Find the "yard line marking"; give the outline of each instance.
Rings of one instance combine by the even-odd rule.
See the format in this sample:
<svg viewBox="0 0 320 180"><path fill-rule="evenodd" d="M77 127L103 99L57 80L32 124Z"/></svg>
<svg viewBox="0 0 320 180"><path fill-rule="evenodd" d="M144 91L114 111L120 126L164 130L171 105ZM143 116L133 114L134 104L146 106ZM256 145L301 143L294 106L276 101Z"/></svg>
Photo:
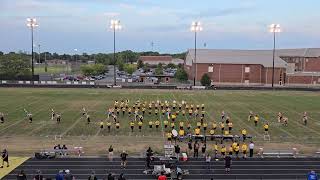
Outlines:
<svg viewBox="0 0 320 180"><path fill-rule="evenodd" d="M29 132L27 135L31 135L35 132L41 129L43 128L41 127L48 125L48 124L51 125L50 123L54 121L54 120L49 119L49 120L50 121L46 120L41 121L45 123L42 124L38 127ZM58 114L61 114L62 115L67 109L68 108L63 108L65 109ZM55 106L59 104L60 103L54 103ZM52 106L54 105L49 104ZM48 135L47 133L46 135Z"/></svg>
<svg viewBox="0 0 320 180"><path fill-rule="evenodd" d="M64 136L65 135L72 129L74 128L72 127L74 127L82 120L83 116L81 114L80 118L79 118L70 126L62 133L61 132L60 137Z"/></svg>
<svg viewBox="0 0 320 180"><path fill-rule="evenodd" d="M26 118L22 118L24 119L19 120L12 124L11 124L8 126L4 128L0 129L0 135L2 135L6 132L3 131L11 127L20 123L21 122L26 121ZM43 107L39 109L33 114L35 115L39 113L41 111L47 107Z"/></svg>
<svg viewBox="0 0 320 180"><path fill-rule="evenodd" d="M287 134L293 138L295 138L295 136L289 132L281 128L278 128L281 131ZM262 133L258 133L258 135L261 137L263 136ZM262 105L259 104L260 106ZM243 121L245 123L245 121ZM242 106L241 106L242 107ZM264 108L263 109L264 109ZM251 126L250 126L251 127ZM252 129L252 128L251 128ZM257 132L257 131L256 131Z"/></svg>
<svg viewBox="0 0 320 180"><path fill-rule="evenodd" d="M283 132L292 137L292 138L296 138L293 134L289 132L282 128L279 128L277 125L277 129L278 129ZM259 103L258 102L258 106L264 107L261 109L267 109L271 111L272 113L272 110L268 108L266 108L262 105ZM262 136L264 135L259 134Z"/></svg>
<svg viewBox="0 0 320 180"><path fill-rule="evenodd" d="M20 106L18 107L20 108L15 108L15 110L10 113L10 114L14 114L12 112L15 112L25 108L25 107L30 106L35 103L40 101L40 99L37 99L39 100L33 101L31 102L25 105L26 104L24 104ZM5 123L6 125L10 125L11 128L11 125L15 125L18 124L16 122L12 121L10 121L10 123ZM13 122L15 123L11 124L11 122ZM20 120L17 121L22 122ZM2 130L3 129L0 130L1 132ZM5 129L7 129L6 127Z"/></svg>
<svg viewBox="0 0 320 180"><path fill-rule="evenodd" d="M302 127L307 130L311 130L313 132L318 135L320 135L320 134L319 132L315 130L310 126L307 127L295 121L291 121L289 122L293 122L301 127ZM286 106L282 106L274 105L275 106L280 107L278 108L286 109L286 111L295 113L299 115L302 115L296 112L297 111L289 110L291 109L284 107ZM265 107L267 106L261 105L259 106ZM282 129L281 127L280 129Z"/></svg>

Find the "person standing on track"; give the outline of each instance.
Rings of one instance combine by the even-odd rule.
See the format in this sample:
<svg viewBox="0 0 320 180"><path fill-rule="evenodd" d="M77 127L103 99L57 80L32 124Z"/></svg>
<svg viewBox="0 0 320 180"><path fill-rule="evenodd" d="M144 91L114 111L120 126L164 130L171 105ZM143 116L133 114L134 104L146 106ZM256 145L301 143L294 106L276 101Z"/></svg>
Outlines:
<svg viewBox="0 0 320 180"><path fill-rule="evenodd" d="M3 168L4 166L4 162L8 163L7 164L7 167L9 167L9 157L8 152L5 148L2 153L2 166L0 168Z"/></svg>
<svg viewBox="0 0 320 180"><path fill-rule="evenodd" d="M252 140L249 145L249 157L252 158L253 157L254 149L254 144Z"/></svg>
<svg viewBox="0 0 320 180"><path fill-rule="evenodd" d="M198 153L199 155L198 151L199 153L199 145L198 141L195 141L194 146L194 157L198 158Z"/></svg>
<svg viewBox="0 0 320 180"><path fill-rule="evenodd" d="M108 155L109 161L113 161L113 150L114 150L112 146L113 145L110 145L108 151Z"/></svg>
<svg viewBox="0 0 320 180"><path fill-rule="evenodd" d="M224 158L225 162L225 171L226 173L230 173L232 159L230 155L228 155Z"/></svg>
<svg viewBox="0 0 320 180"><path fill-rule="evenodd" d="M127 164L127 157L128 155L125 151L124 149L123 151L120 155L121 161L121 168L125 169Z"/></svg>

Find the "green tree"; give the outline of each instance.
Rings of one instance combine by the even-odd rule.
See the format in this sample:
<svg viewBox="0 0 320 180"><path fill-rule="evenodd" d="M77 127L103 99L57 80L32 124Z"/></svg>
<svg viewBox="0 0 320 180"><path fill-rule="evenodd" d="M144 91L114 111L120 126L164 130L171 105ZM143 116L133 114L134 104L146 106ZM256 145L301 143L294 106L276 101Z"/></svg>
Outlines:
<svg viewBox="0 0 320 180"><path fill-rule="evenodd" d="M26 54L22 53L16 54L18 53L10 53L0 57L0 74L3 78L10 79L18 79L21 77L27 77L31 78L31 73L30 69L31 64L30 61L30 57Z"/></svg>
<svg viewBox="0 0 320 180"><path fill-rule="evenodd" d="M135 70L136 70L137 66L133 64L125 64L124 68L125 72L126 72L131 75L132 75Z"/></svg>
<svg viewBox="0 0 320 180"><path fill-rule="evenodd" d="M119 53L121 57L121 58L124 62L132 64L133 62L137 62L138 60L138 53L136 53L130 50L125 50L127 51L123 51Z"/></svg>
<svg viewBox="0 0 320 180"><path fill-rule="evenodd" d="M86 65L82 65L81 67L81 71L83 75L88 76L93 76L102 74L106 72L107 72L106 66L103 64L88 64Z"/></svg>
<svg viewBox="0 0 320 180"><path fill-rule="evenodd" d="M175 76L176 79L182 82L184 82L188 80L188 75L186 71L182 68L179 68L176 73Z"/></svg>
<svg viewBox="0 0 320 180"><path fill-rule="evenodd" d="M163 67L161 66L157 66L157 68L155 70L155 74L158 75L163 75Z"/></svg>
<svg viewBox="0 0 320 180"><path fill-rule="evenodd" d="M124 67L125 65L123 61L121 60L120 59L117 63L117 64L119 71L124 71Z"/></svg>
<svg viewBox="0 0 320 180"><path fill-rule="evenodd" d="M177 65L176 65L172 63L168 63L170 64L166 65L166 68L170 68L173 69L177 68Z"/></svg>
<svg viewBox="0 0 320 180"><path fill-rule="evenodd" d="M203 87L204 86L210 86L211 82L210 77L209 78L208 74L205 73L202 77L200 81Z"/></svg>
<svg viewBox="0 0 320 180"><path fill-rule="evenodd" d="M0 52L0 56L3 56L4 54L1 50Z"/></svg>
<svg viewBox="0 0 320 180"><path fill-rule="evenodd" d="M143 62L141 61L143 60L138 60L137 63L137 68L140 69L138 68L143 68L144 66Z"/></svg>

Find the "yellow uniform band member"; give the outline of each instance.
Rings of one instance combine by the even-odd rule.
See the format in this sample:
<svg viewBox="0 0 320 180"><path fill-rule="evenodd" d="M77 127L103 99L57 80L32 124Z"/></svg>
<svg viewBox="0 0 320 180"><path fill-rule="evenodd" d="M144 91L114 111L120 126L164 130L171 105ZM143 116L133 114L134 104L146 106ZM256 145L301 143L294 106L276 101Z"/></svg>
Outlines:
<svg viewBox="0 0 320 180"><path fill-rule="evenodd" d="M134 127L134 122L132 121L131 120L130 125L131 130L133 133Z"/></svg>
<svg viewBox="0 0 320 180"><path fill-rule="evenodd" d="M179 122L180 129L183 129L184 125L184 122Z"/></svg>
<svg viewBox="0 0 320 180"><path fill-rule="evenodd" d="M142 121L139 121L138 123L140 133L143 125Z"/></svg>
<svg viewBox="0 0 320 180"><path fill-rule="evenodd" d="M185 135L185 131L182 129L180 129L179 132L179 136L182 137Z"/></svg>
<svg viewBox="0 0 320 180"><path fill-rule="evenodd" d="M106 124L109 132L110 132L111 126L111 122L107 122Z"/></svg>
<svg viewBox="0 0 320 180"><path fill-rule="evenodd" d="M160 123L157 119L155 122L156 129L157 128L158 129L160 125Z"/></svg>
<svg viewBox="0 0 320 180"><path fill-rule="evenodd" d="M195 135L200 135L200 128L196 128L195 131Z"/></svg>
<svg viewBox="0 0 320 180"><path fill-rule="evenodd" d="M168 127L168 123L170 123L166 120L164 120L164 127L167 128Z"/></svg>
<svg viewBox="0 0 320 180"><path fill-rule="evenodd" d="M175 127L175 123L173 121L171 124L171 128L174 129Z"/></svg>
<svg viewBox="0 0 320 180"><path fill-rule="evenodd" d="M172 139L172 134L173 133L169 132L168 131L167 136L168 141L171 141Z"/></svg>
<svg viewBox="0 0 320 180"><path fill-rule="evenodd" d="M201 122L197 122L197 127L200 128L201 128Z"/></svg>
<svg viewBox="0 0 320 180"><path fill-rule="evenodd" d="M120 127L120 123L118 122L116 122L116 129L119 129Z"/></svg>

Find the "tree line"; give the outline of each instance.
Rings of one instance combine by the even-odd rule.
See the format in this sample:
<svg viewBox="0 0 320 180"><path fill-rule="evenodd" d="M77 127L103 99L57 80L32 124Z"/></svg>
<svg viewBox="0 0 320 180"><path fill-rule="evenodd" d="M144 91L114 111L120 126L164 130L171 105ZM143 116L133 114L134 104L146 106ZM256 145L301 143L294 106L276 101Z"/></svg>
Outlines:
<svg viewBox="0 0 320 180"><path fill-rule="evenodd" d="M186 53L168 54L162 54L158 52L154 52L150 51L146 52L134 52L130 50L126 50L115 54L116 62L114 62L114 53L105 53L89 54L85 53L81 54L60 54L56 53L44 52L40 53L40 63L44 63L46 59L47 60L52 60L56 59L65 60L69 62L76 62L74 61L85 63L89 61L94 61L98 66L83 67L83 72L87 72L84 74L96 74L101 71L102 67L115 64L130 72L132 72L135 67L128 65L137 62L140 56L157 56L170 55L176 58L185 59ZM27 53L22 51L5 53L0 50L0 79L27 79L31 77L31 55ZM34 63L39 62L39 53L34 51ZM100 71L96 71L97 68ZM97 72L95 73L89 73L91 72ZM139 62L138 65L139 68Z"/></svg>

